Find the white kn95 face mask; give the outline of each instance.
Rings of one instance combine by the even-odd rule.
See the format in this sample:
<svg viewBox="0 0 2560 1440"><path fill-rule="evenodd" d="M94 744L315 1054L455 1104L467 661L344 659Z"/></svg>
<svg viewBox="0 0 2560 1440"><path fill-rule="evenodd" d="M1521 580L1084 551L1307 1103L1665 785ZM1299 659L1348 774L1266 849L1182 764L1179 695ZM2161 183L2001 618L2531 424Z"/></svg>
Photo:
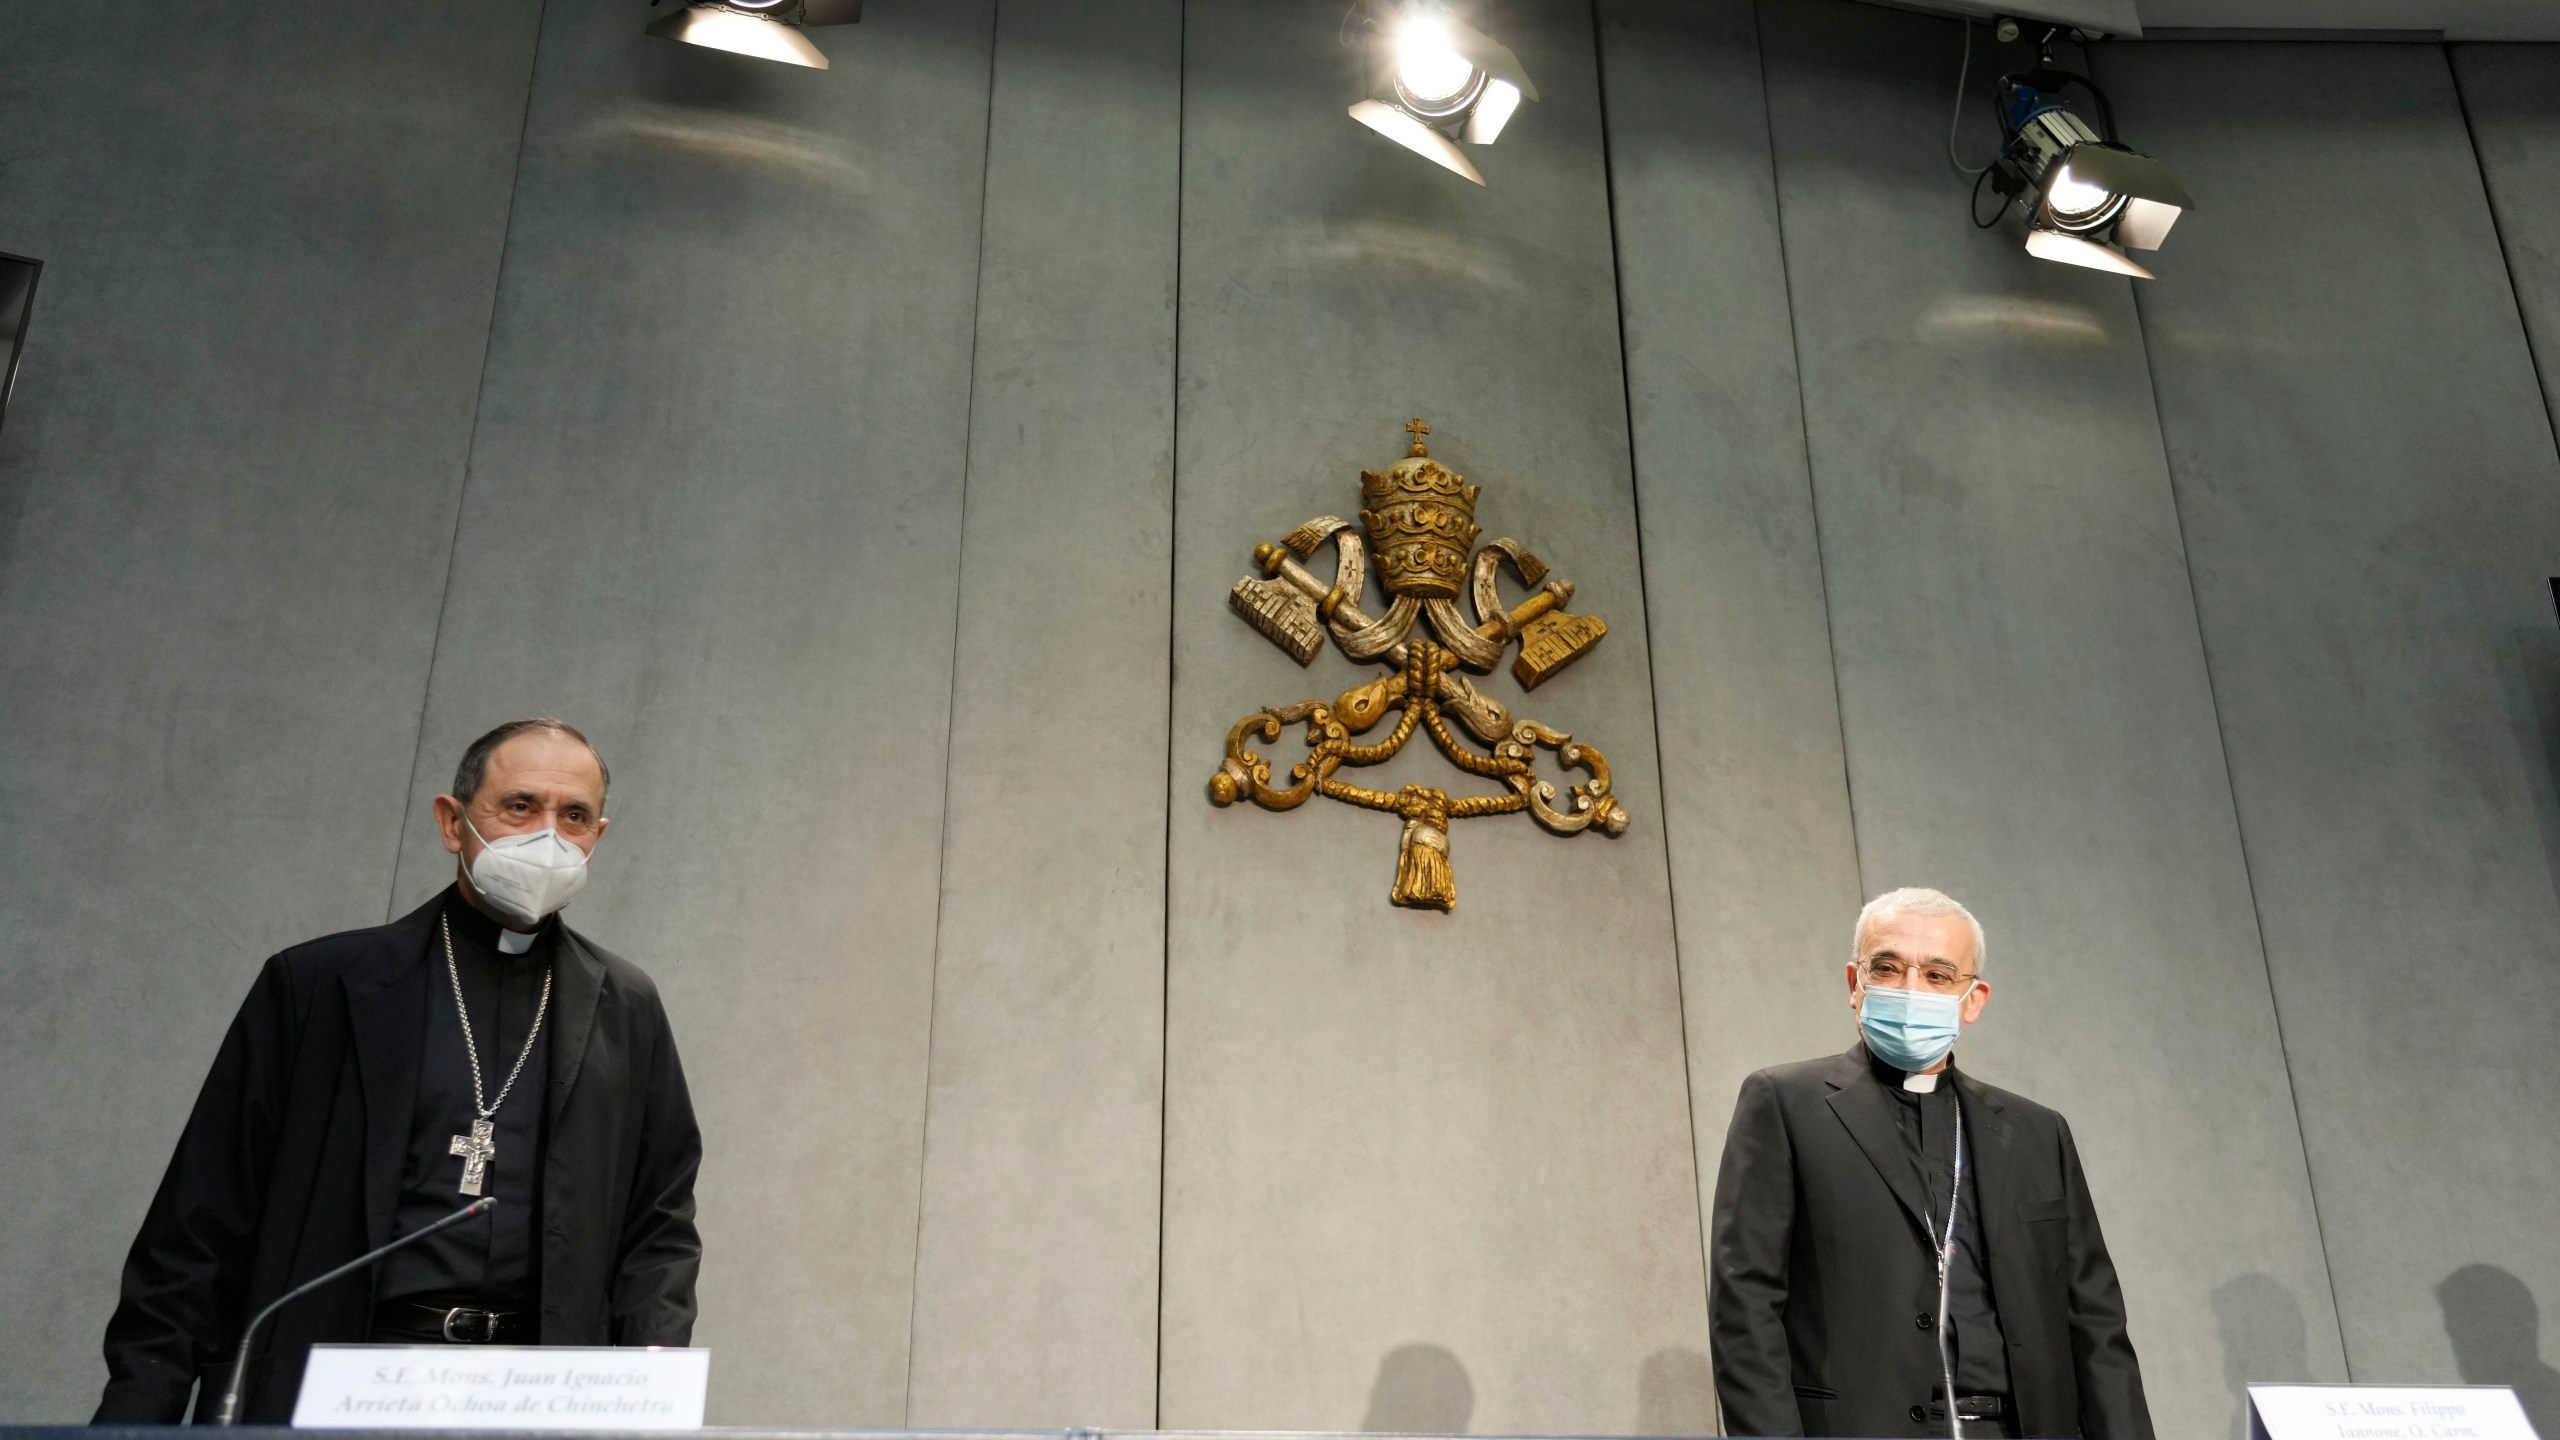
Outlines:
<svg viewBox="0 0 2560 1440"><path fill-rule="evenodd" d="M490 907L519 924L532 926L566 906L580 892L587 879L588 853L550 829L488 840L466 819L466 827L485 847L468 865L471 886Z"/></svg>

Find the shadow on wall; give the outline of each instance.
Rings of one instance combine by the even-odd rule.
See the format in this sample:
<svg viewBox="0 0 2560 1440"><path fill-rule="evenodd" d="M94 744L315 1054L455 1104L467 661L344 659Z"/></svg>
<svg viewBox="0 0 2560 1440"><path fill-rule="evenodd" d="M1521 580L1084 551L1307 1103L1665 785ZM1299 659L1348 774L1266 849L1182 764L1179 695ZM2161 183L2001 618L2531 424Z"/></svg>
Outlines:
<svg viewBox="0 0 2560 1440"><path fill-rule="evenodd" d="M1709 1437L1720 1432L1715 1404L1712 1366L1707 1356L1680 1348L1666 1348L1652 1353L1641 1362L1638 1374L1637 1436Z"/></svg>
<svg viewBox="0 0 2560 1440"><path fill-rule="evenodd" d="M2276 1383L2312 1380L2307 1357L2307 1323L2299 1300L2284 1284L2263 1273L2246 1273L2216 1288L2208 1297L2222 1351L2226 1393L2234 1397L2235 1409L2229 1435L2246 1435L2248 1428L2246 1386L2251 1383Z"/></svg>
<svg viewBox="0 0 2560 1440"><path fill-rule="evenodd" d="M2539 1347L2538 1306L2533 1294L2517 1276L2491 1264L2470 1264L2451 1272L2435 1290L2460 1375L2465 1383L2513 1386L2532 1425L2539 1434L2560 1435L2560 1374L2541 1359Z"/></svg>
<svg viewBox="0 0 2560 1440"><path fill-rule="evenodd" d="M1414 1434L1462 1434L1467 1431L1474 1405L1474 1390L1467 1370L1451 1350L1435 1344L1411 1343L1392 1349L1381 1361L1361 1428L1365 1432L1394 1432Z"/></svg>

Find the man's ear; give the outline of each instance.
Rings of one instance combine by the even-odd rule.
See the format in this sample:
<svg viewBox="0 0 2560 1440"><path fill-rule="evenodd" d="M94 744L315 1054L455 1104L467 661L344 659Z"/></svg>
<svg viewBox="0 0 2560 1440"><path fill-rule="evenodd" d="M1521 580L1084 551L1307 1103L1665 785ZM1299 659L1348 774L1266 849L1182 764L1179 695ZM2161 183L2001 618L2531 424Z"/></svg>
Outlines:
<svg viewBox="0 0 2560 1440"><path fill-rule="evenodd" d="M1962 1012L1962 1022L1969 1024L1977 1019L1987 1005L1991 992L1991 984L1986 980L1977 979L1964 1001Z"/></svg>
<svg viewBox="0 0 2560 1440"><path fill-rule="evenodd" d="M433 805L444 848L450 854L460 854L463 848L463 828L464 808L462 802L450 794L436 796Z"/></svg>

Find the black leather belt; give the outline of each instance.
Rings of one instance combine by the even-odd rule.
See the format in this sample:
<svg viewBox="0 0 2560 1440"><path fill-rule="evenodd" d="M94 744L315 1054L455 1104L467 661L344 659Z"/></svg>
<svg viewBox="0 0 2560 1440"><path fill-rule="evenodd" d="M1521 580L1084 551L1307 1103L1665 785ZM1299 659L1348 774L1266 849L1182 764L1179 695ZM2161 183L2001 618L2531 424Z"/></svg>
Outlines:
<svg viewBox="0 0 2560 1440"><path fill-rule="evenodd" d="M468 1307L445 1307L403 1302L390 1302L378 1307L374 1320L377 1333L442 1339L445 1343L480 1344L528 1342L536 1338L532 1317L515 1311L497 1311Z"/></svg>
<svg viewBox="0 0 2560 1440"><path fill-rule="evenodd" d="M1958 1395L1955 1400L1955 1417L1961 1421L1983 1421L2001 1419L2007 1408L2007 1397L1999 1395ZM1912 1407L1912 1419L1916 1422L1934 1421L1943 1422L1947 1417L1945 1405L1934 1397L1929 1405Z"/></svg>

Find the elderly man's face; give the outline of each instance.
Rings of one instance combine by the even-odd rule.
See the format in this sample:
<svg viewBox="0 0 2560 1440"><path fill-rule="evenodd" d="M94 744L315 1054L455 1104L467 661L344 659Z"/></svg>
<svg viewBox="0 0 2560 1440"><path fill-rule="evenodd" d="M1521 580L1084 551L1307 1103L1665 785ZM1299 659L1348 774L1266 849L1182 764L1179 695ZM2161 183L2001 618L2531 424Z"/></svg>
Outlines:
<svg viewBox="0 0 2560 1440"><path fill-rule="evenodd" d="M1978 975L1979 960L1973 929L1962 917L1904 913L1883 917L1869 924L1860 937L1859 958L1847 965L1848 1002L1853 1011L1862 1004L1866 987L1874 985L1951 994L1965 991L1962 1018L1968 1024L1977 1019L1989 1000L1990 984Z"/></svg>
<svg viewBox="0 0 2560 1440"><path fill-rule="evenodd" d="M445 849L469 862L483 847L480 840L555 828L562 838L591 853L610 822L603 815L604 778L592 752L577 740L555 732L536 730L513 736L491 753L478 791L467 803L447 794L434 802Z"/></svg>

